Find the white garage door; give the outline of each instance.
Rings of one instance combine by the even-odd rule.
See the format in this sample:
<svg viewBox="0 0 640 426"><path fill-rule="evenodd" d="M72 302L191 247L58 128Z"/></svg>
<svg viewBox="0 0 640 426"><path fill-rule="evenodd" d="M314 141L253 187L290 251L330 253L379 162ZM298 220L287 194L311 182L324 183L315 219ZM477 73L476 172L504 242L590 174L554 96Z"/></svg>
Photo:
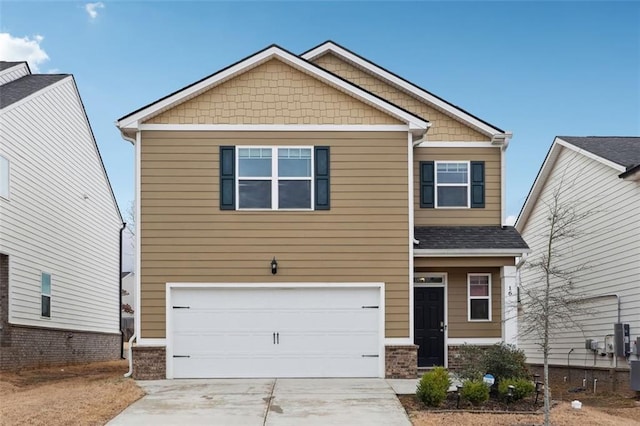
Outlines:
<svg viewBox="0 0 640 426"><path fill-rule="evenodd" d="M168 349L170 378L274 377L378 377L381 373L382 342L380 336L380 289L375 287L295 288L176 288L171 289L169 332L172 336Z"/></svg>

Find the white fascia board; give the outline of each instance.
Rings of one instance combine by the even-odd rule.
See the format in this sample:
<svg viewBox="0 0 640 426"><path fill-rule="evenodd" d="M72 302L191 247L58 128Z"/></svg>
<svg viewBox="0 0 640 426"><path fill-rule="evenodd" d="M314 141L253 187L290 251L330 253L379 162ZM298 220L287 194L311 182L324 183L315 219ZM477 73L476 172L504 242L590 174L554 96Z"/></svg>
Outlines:
<svg viewBox="0 0 640 426"><path fill-rule="evenodd" d="M39 96L57 87L67 83L73 78L72 75L68 75L68 76L60 80L37 91L4 108L0 109L0 114L3 114L26 103L30 101L34 98Z"/></svg>
<svg viewBox="0 0 640 426"><path fill-rule="evenodd" d="M279 131L352 131L357 132L374 131L387 132L398 131L405 132L409 131L409 126L404 124L394 125L301 125L293 124L291 125L283 124L184 124L139 124L139 130L144 131L245 131L249 132L254 131L258 132Z"/></svg>
<svg viewBox="0 0 640 426"><path fill-rule="evenodd" d="M144 109L117 122L117 126L121 129L133 129L137 122L143 121L156 114L217 85L247 70L257 66L273 58L277 58L299 70L312 75L330 85L404 122L412 128L427 130L428 121L423 120L376 96L359 88L312 64L275 46L273 46L250 57L245 60L171 96L155 103Z"/></svg>
<svg viewBox="0 0 640 426"><path fill-rule="evenodd" d="M488 345L488 346L500 343L504 340L501 338L450 338L445 342L449 345L456 345L454 346L463 345Z"/></svg>
<svg viewBox="0 0 640 426"><path fill-rule="evenodd" d="M330 42L328 42L304 54L302 58L310 61L329 52L334 53L361 67L378 76L399 88L412 94L457 118L476 128L485 134L492 136L498 134L503 134L501 131L488 125L455 107L427 92L375 65Z"/></svg>
<svg viewBox="0 0 640 426"><path fill-rule="evenodd" d="M503 146L487 141L470 141L466 142L462 141L430 141L426 140L419 143L416 147L419 148L500 148Z"/></svg>
<svg viewBox="0 0 640 426"><path fill-rule="evenodd" d="M594 160L610 167L621 173L627 170L625 167L621 165L599 156L589 151L580 148L556 136L554 143L556 143Z"/></svg>
<svg viewBox="0 0 640 426"><path fill-rule="evenodd" d="M414 257L507 257L520 256L525 253L529 253L531 249L521 249L414 249Z"/></svg>

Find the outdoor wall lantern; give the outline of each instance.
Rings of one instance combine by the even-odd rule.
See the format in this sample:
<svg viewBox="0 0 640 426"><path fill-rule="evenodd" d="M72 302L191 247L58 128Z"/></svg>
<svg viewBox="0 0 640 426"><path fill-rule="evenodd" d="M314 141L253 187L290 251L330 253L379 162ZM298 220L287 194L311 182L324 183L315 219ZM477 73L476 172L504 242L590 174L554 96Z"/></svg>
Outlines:
<svg viewBox="0 0 640 426"><path fill-rule="evenodd" d="M271 268L271 271L273 275L277 274L278 263L277 262L275 257L274 257L270 264Z"/></svg>

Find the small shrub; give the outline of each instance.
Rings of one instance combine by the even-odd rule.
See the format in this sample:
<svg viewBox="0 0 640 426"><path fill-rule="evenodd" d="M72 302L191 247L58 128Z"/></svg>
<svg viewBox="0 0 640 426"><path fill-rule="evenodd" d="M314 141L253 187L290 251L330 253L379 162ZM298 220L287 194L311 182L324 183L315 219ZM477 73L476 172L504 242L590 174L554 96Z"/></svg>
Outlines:
<svg viewBox="0 0 640 426"><path fill-rule="evenodd" d="M507 399L508 395L508 386L510 385L514 386L512 401L516 401L525 398L534 394L535 392L535 387L534 383L527 379L523 378L510 378L501 380L498 386L498 392L502 398Z"/></svg>
<svg viewBox="0 0 640 426"><path fill-rule="evenodd" d="M481 380L469 380L465 381L461 390L460 391L460 396L464 399L470 402L475 406L479 405L485 402L489 399L489 386Z"/></svg>
<svg viewBox="0 0 640 426"><path fill-rule="evenodd" d="M444 367L437 367L432 370L424 374L417 387L416 394L417 398L426 405L435 407L440 405L446 398L448 389L451 383L448 372Z"/></svg>
<svg viewBox="0 0 640 426"><path fill-rule="evenodd" d="M526 357L523 350L519 349L512 345L501 343L492 346L486 349L483 356L483 360L482 364L486 373L492 374L495 378L498 385L503 379L512 378L526 378L530 376L526 362Z"/></svg>

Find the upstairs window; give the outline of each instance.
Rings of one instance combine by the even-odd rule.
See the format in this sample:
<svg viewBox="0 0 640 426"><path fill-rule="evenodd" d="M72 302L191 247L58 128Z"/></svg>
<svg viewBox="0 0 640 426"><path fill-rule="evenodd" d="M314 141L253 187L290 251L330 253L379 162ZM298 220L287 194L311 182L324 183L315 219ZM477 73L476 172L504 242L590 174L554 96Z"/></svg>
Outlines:
<svg viewBox="0 0 640 426"><path fill-rule="evenodd" d="M485 208L485 163L481 161L419 161L419 196L420 208L449 208L453 209L460 208Z"/></svg>
<svg viewBox="0 0 640 426"><path fill-rule="evenodd" d="M330 210L330 146L302 147L234 146L220 146L219 181L219 198L221 210Z"/></svg>
<svg viewBox="0 0 640 426"><path fill-rule="evenodd" d="M9 199L9 161L5 156L0 155L0 197L7 199Z"/></svg>
<svg viewBox="0 0 640 426"><path fill-rule="evenodd" d="M238 147L237 151L238 165L238 209L270 209L274 210L291 209L301 209L306 210L312 208L312 163L312 149L304 147Z"/></svg>
<svg viewBox="0 0 640 426"><path fill-rule="evenodd" d="M469 162L436 162L436 207L469 207Z"/></svg>
<svg viewBox="0 0 640 426"><path fill-rule="evenodd" d="M41 277L41 316L47 318L51 318L51 274L42 272Z"/></svg>
<svg viewBox="0 0 640 426"><path fill-rule="evenodd" d="M468 321L491 321L491 274L468 274Z"/></svg>

